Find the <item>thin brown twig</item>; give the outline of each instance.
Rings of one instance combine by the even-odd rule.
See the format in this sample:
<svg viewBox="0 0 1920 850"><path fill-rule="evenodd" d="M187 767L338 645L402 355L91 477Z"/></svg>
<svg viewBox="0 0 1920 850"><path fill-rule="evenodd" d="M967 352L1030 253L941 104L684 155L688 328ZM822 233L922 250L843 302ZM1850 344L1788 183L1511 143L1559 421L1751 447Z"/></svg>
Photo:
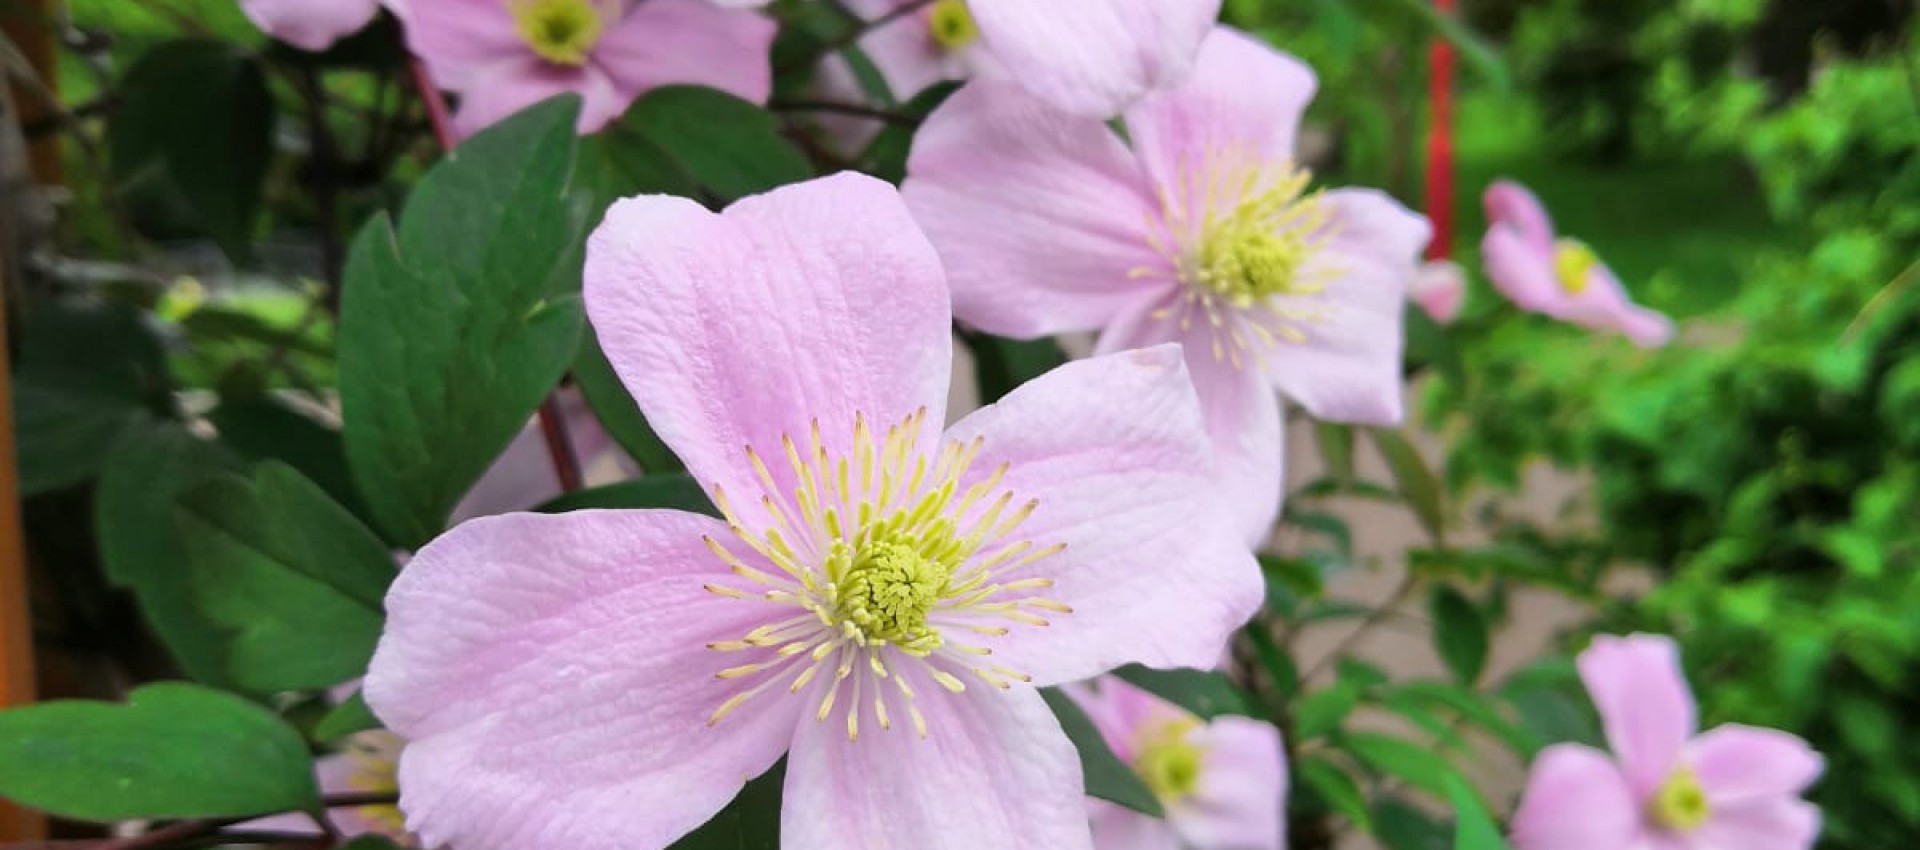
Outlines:
<svg viewBox="0 0 1920 850"><path fill-rule="evenodd" d="M777 69L782 74L803 70L824 58L851 46L868 33L913 14L932 5L936 0L913 0L885 14L871 20L862 20L856 17L857 24L826 44L816 53Z"/></svg>

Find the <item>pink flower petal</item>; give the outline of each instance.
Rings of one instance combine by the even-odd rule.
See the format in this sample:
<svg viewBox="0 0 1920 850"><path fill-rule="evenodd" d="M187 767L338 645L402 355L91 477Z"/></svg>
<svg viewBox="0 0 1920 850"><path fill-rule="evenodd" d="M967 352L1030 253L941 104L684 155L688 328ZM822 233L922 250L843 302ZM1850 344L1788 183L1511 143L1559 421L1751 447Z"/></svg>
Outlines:
<svg viewBox="0 0 1920 850"><path fill-rule="evenodd" d="M1093 328L1108 322L1125 305L1167 284L1131 275L1138 268L1167 268L1169 263L1149 246L1149 223L1158 209L1137 165L1123 143L1101 122L1068 116L1001 86L974 82L937 109L916 137L903 193L940 253L949 273L957 318L968 324L1001 335L1028 337Z"/></svg>
<svg viewBox="0 0 1920 850"><path fill-rule="evenodd" d="M608 850L664 846L714 815L748 779L770 767L786 746L798 711L798 699L756 699L710 728L707 717L740 687L713 674L749 653L724 655L705 648L711 641L735 639L784 611L762 603L720 598L703 590L704 577L727 574L700 538L727 534L716 519L668 511L587 511L556 515L515 514L470 521L423 547L401 574L387 598L388 624L364 684L367 701L390 729L410 741L401 758L402 807L425 846L498 847L547 846Z"/></svg>
<svg viewBox="0 0 1920 850"><path fill-rule="evenodd" d="M1065 111L1101 119L1117 114L1148 91L1178 82L1190 71L1195 55L1219 13L1221 0L1085 0L1076 3L1036 2L1029 0L971 0L969 7L979 27L982 41L1008 76L1040 98Z"/></svg>
<svg viewBox="0 0 1920 850"><path fill-rule="evenodd" d="M660 435L702 482L717 483L736 495L762 492L742 447L778 458L783 434L803 441L817 418L836 452L845 453L856 411L882 431L924 406L933 422L941 422L951 370L951 334L946 291L938 259L891 186L863 175L844 174L786 187L743 201L717 216L686 199L656 196L618 202L589 241L585 277L586 307L609 359ZM773 463L773 474L782 482L791 477L784 463Z"/></svg>
<svg viewBox="0 0 1920 850"><path fill-rule="evenodd" d="M1089 717L1113 752L1123 763L1132 764L1137 756L1135 750L1143 731L1185 719L1192 720L1194 715L1115 676L1108 675L1086 683L1063 687Z"/></svg>
<svg viewBox="0 0 1920 850"><path fill-rule="evenodd" d="M1099 850L1187 850L1179 835L1166 820L1146 815L1112 804L1089 799L1088 806L1093 836L1093 846Z"/></svg>
<svg viewBox="0 0 1920 850"><path fill-rule="evenodd" d="M624 112L631 99L616 91L611 80L595 67L567 68L546 63L530 53L503 61L474 72L470 85L460 89L461 99L453 120L455 132L464 138L548 98L567 93L581 94L582 104L576 127L583 133L597 130Z"/></svg>
<svg viewBox="0 0 1920 850"><path fill-rule="evenodd" d="M1450 260L1438 260L1422 264L1417 272L1410 289L1410 298L1435 322L1443 325L1450 324L1457 319L1465 303L1467 286L1466 273L1459 264Z"/></svg>
<svg viewBox="0 0 1920 850"><path fill-rule="evenodd" d="M1682 751L1697 728L1695 703L1681 669L1677 645L1665 636L1637 634L1625 638L1599 634L1577 660L1578 671L1601 717L1607 740L1620 764L1621 771L1638 797L1646 798L1664 782L1680 762Z"/></svg>
<svg viewBox="0 0 1920 850"><path fill-rule="evenodd" d="M1531 768L1528 784L1511 823L1512 841L1516 850L1641 850L1640 842L1646 837L1639 801L1616 766L1602 753L1583 746L1564 744L1543 749Z"/></svg>
<svg viewBox="0 0 1920 850"><path fill-rule="evenodd" d="M1691 836L1694 847L1707 850L1807 850L1813 846L1821 830L1822 820L1820 810L1812 804L1796 799L1777 799L1749 803L1724 809L1716 808L1707 822Z"/></svg>
<svg viewBox="0 0 1920 850"><path fill-rule="evenodd" d="M703 85L724 91L751 102L762 103L771 95L772 77L770 50L777 28L772 18L741 8L755 3L724 3L716 5L708 0L648 0L633 7L621 20L609 27L592 51L592 63L606 73L628 104L646 90L673 84Z"/></svg>
<svg viewBox="0 0 1920 850"><path fill-rule="evenodd" d="M378 13L380 6L379 0L242 0L241 9L255 25L276 39L309 51L324 50L340 38L358 31L368 25Z"/></svg>
<svg viewBox="0 0 1920 850"><path fill-rule="evenodd" d="M1555 240L1555 231L1546 209L1534 194L1519 183L1509 180L1498 180L1489 186L1482 198L1490 226L1512 228L1524 243L1541 252L1551 253Z"/></svg>
<svg viewBox="0 0 1920 850"><path fill-rule="evenodd" d="M857 740L849 741L845 725L802 717L794 736L782 808L783 850L828 850L912 848L916 850L973 850L1024 847L1072 850L1091 850L1083 803L1082 776L1078 755L1036 690L1019 685L1008 691L977 687L952 695L909 666L898 673L912 678L930 735L923 740L904 722L886 730L863 725Z"/></svg>
<svg viewBox="0 0 1920 850"><path fill-rule="evenodd" d="M1287 796L1285 757L1278 730L1270 724L1241 717L1217 717L1195 732L1193 738L1205 751L1199 786L1192 797L1170 804L1167 819L1188 846L1210 850L1281 850L1285 845L1284 813Z"/></svg>
<svg viewBox="0 0 1920 850"><path fill-rule="evenodd" d="M1432 231L1425 218L1410 212L1383 193L1359 188L1327 191L1320 200L1332 208L1334 235L1306 273L1329 269L1322 277L1329 280L1324 294L1273 299L1287 311L1320 316L1289 324L1308 338L1303 344L1281 342L1264 358L1268 376L1279 390L1297 401L1318 419L1378 425L1397 424L1402 416L1402 372L1403 325L1407 292Z"/></svg>
<svg viewBox="0 0 1920 850"><path fill-rule="evenodd" d="M1251 161L1286 162L1293 157L1300 120L1317 89L1317 78L1306 64L1238 31L1219 26L1206 38L1191 76L1180 86L1153 94L1128 111L1125 118L1131 141L1157 185L1171 191L1186 184L1195 165L1228 152ZM1172 191L1174 198L1200 193Z"/></svg>
<svg viewBox="0 0 1920 850"><path fill-rule="evenodd" d="M1797 796L1816 780L1824 769L1824 760L1799 737L1776 730L1737 725L1723 725L1708 731L1694 740L1688 747L1688 760L1714 806L1738 804L1759 799Z"/></svg>
<svg viewBox="0 0 1920 850"><path fill-rule="evenodd" d="M1489 229L1482 240L1482 258L1488 278L1499 292L1516 306L1527 311L1556 315L1564 309L1566 296L1556 275L1551 244L1544 251L1531 242L1518 229L1496 224Z"/></svg>
<svg viewBox="0 0 1920 850"><path fill-rule="evenodd" d="M1280 402L1267 378L1252 364L1237 365L1214 353L1213 328L1198 322L1183 332L1176 321L1154 318L1153 313L1168 306L1176 296L1170 294L1130 308L1101 335L1095 353L1104 354L1168 342L1181 342L1214 451L1217 484L1243 538L1256 547L1267 539L1281 510L1284 486L1284 430Z"/></svg>
<svg viewBox="0 0 1920 850"><path fill-rule="evenodd" d="M1017 536L1041 547L1065 543L1065 549L1026 568L995 575L996 582L1043 576L1055 583L1045 594L1072 607L1071 614L1049 615L1049 627L1015 629L1009 637L985 639L998 661L1047 685L1084 679L1125 664L1208 667L1217 661L1228 636L1251 615L1263 596L1261 574L1246 545L1236 535L1212 485L1210 452L1180 352L1171 345L1069 363L957 423L949 433L963 442L981 436L985 444L973 468L981 476L1003 463L1010 466L1003 483L1018 499L1039 501Z"/></svg>
<svg viewBox="0 0 1920 850"><path fill-rule="evenodd" d="M472 87L480 74L504 61L531 58L531 53L506 5L498 0L408 0L403 17L409 50L424 63L437 83L452 90L465 91Z"/></svg>

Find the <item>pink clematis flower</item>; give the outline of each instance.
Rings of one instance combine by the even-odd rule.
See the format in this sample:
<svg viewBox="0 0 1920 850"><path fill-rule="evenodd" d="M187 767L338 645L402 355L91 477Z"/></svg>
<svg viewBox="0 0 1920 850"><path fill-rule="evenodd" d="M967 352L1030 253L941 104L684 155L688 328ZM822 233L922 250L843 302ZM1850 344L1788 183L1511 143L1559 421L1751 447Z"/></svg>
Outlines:
<svg viewBox="0 0 1920 850"><path fill-rule="evenodd" d="M1641 347L1661 347L1673 338L1673 323L1664 315L1633 304L1619 279L1585 244L1570 238L1557 238L1549 216L1537 197L1516 182L1501 180L1488 187L1483 199L1490 225L1481 247L1485 271L1496 287L1519 308L1592 329L1617 331Z"/></svg>
<svg viewBox="0 0 1920 850"><path fill-rule="evenodd" d="M409 0L405 20L409 46L439 84L462 95L454 127L464 137L548 97L572 91L583 96L580 132L594 132L619 116L644 91L671 84L703 84L754 102L764 101L771 92L770 50L776 23L756 12L697 0Z"/></svg>
<svg viewBox="0 0 1920 850"><path fill-rule="evenodd" d="M1089 801L1096 850L1281 850L1285 844L1283 812L1287 783L1284 753L1278 729L1250 718L1218 717L1209 722L1112 676L1070 691L1117 756L1137 773L1167 811L1164 821L1098 800Z"/></svg>
<svg viewBox="0 0 1920 850"><path fill-rule="evenodd" d="M1401 348L1406 292L1431 231L1427 222L1376 190L1308 191L1309 177L1293 159L1297 124L1317 84L1307 66L1236 31L1219 27L1205 42L1192 75L1182 86L1151 95L1124 115L1131 147L1099 120L1075 117L977 83L959 92L931 116L916 139L903 192L948 266L959 320L992 333L1024 338L1101 328L1098 351L1109 352L1169 341L1182 342L1221 460L1222 480L1248 539L1263 539L1280 505L1281 415L1276 388L1319 417L1370 423L1396 422L1401 415Z"/></svg>
<svg viewBox="0 0 1920 850"><path fill-rule="evenodd" d="M1460 265L1450 260L1435 260L1421 265L1410 287L1409 295L1416 305L1435 322L1443 325L1450 324L1458 318L1465 303L1467 288L1466 273Z"/></svg>
<svg viewBox="0 0 1920 850"><path fill-rule="evenodd" d="M382 6L381 0L241 0L241 9L256 26L276 39L309 51L324 50L341 38L359 31L373 21Z"/></svg>
<svg viewBox="0 0 1920 850"><path fill-rule="evenodd" d="M848 0L849 10L869 21L891 19L862 37L859 45L880 71L894 94L905 99L940 81L976 76L1014 83L1061 110L1096 118L1114 115L1148 92L1179 82L1189 72L1197 49L1219 14L1221 0L1077 0L1073 2L1034 2L1030 0L937 0L924 8L908 10L917 0ZM823 66L823 87L836 94L854 97L861 92L847 64L836 56Z"/></svg>
<svg viewBox="0 0 1920 850"><path fill-rule="evenodd" d="M1547 748L1537 759L1511 829L1516 850L1808 850L1821 829L1818 808L1797 798L1823 772L1823 760L1799 738L1780 731L1727 724L1696 736L1696 706L1681 671L1676 644L1664 636L1636 635L1624 638L1600 635L1578 659L1579 672L1601 715L1614 758L1585 746L1565 744Z"/></svg>
<svg viewBox="0 0 1920 850"><path fill-rule="evenodd" d="M405 742L385 730L371 730L350 736L341 752L322 757L315 762L316 780L324 794L391 794L398 791L397 763ZM369 834L383 836L404 847L419 847L418 841L406 831L401 811L391 803L360 806L329 808L327 817L335 831L345 838ZM239 829L280 831L296 833L319 832L311 817L303 814L285 814L244 822Z"/></svg>
<svg viewBox="0 0 1920 850"><path fill-rule="evenodd" d="M426 845L478 850L646 850L664 847L707 820L786 752L783 848L1088 848L1078 756L1034 687L1081 680L1122 664L1209 665L1263 595L1256 562L1223 524L1196 402L1179 353L1170 346L1071 363L940 432L951 369L950 303L938 259L891 186L851 173L783 188L713 214L686 198L646 197L618 203L588 243L586 306L610 360L660 435L710 489L727 520L673 511L597 511L479 518L423 547L395 584L364 693L379 717L410 742L401 762L402 809Z"/></svg>

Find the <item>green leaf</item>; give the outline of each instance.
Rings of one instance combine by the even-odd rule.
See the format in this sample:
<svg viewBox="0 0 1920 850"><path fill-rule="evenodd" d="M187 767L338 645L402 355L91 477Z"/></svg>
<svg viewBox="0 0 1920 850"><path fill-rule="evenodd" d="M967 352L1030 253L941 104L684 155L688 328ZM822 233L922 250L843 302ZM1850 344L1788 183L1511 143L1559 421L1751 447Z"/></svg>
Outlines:
<svg viewBox="0 0 1920 850"><path fill-rule="evenodd" d="M1295 775L1332 811L1346 818L1362 831L1372 832L1372 820L1364 794L1357 780L1334 763L1320 756L1309 756L1300 760L1295 767Z"/></svg>
<svg viewBox="0 0 1920 850"><path fill-rule="evenodd" d="M338 342L345 449L358 486L391 542L415 549L441 531L454 505L517 434L575 357L584 320L577 296L553 293L577 288L584 209L565 192L574 157L578 99L568 95L531 108L469 139L420 180L397 232L385 217L377 217L359 233L348 258Z"/></svg>
<svg viewBox="0 0 1920 850"><path fill-rule="evenodd" d="M781 185L804 181L814 176L807 158L781 135L779 123L767 111L747 101L710 88L680 85L655 88L637 100L611 130L616 137L630 134L648 143L685 175L723 201L760 193Z"/></svg>
<svg viewBox="0 0 1920 850"><path fill-rule="evenodd" d="M559 496L535 508L540 513L557 513L585 509L673 509L718 516L718 511L697 481L684 474L648 475L640 479L585 489Z"/></svg>
<svg viewBox="0 0 1920 850"><path fill-rule="evenodd" d="M601 424L614 439L649 474L677 472L685 467L653 430L606 358L592 329L588 328L582 339L581 349L573 367L573 375L587 404Z"/></svg>
<svg viewBox="0 0 1920 850"><path fill-rule="evenodd" d="M859 160L867 171L875 176L897 184L905 178L907 164L913 141L921 122L959 88L959 83L949 81L934 84L894 111L904 119L901 123L887 123L861 153Z"/></svg>
<svg viewBox="0 0 1920 850"><path fill-rule="evenodd" d="M1027 341L1017 341L979 333L963 332L962 337L974 355L977 381L982 405L994 403L1024 383L1064 363L1067 358L1056 342L1049 338Z"/></svg>
<svg viewBox="0 0 1920 850"><path fill-rule="evenodd" d="M1323 690L1317 691L1300 702L1295 712L1294 734L1301 742L1333 734L1359 704L1363 695L1361 688L1355 683L1344 679Z"/></svg>
<svg viewBox="0 0 1920 850"><path fill-rule="evenodd" d="M1339 740L1342 747L1375 771L1401 779L1413 787L1443 797L1447 794L1446 778L1455 772L1447 761L1432 749L1400 738L1369 732L1356 732L1343 735Z"/></svg>
<svg viewBox="0 0 1920 850"><path fill-rule="evenodd" d="M365 701L363 692L356 692L346 700L335 706L322 717L312 730L313 739L321 743L333 743L354 733L382 728L382 723L371 711Z"/></svg>
<svg viewBox="0 0 1920 850"><path fill-rule="evenodd" d="M1373 807L1374 833L1380 844L1391 850L1446 850L1451 844L1451 829L1421 809L1398 797L1384 797L1376 801Z"/></svg>
<svg viewBox="0 0 1920 850"><path fill-rule="evenodd" d="M347 841L341 846L341 850L405 850L389 838L380 834L369 833L357 836Z"/></svg>
<svg viewBox="0 0 1920 850"><path fill-rule="evenodd" d="M1399 4L1459 50L1462 57L1471 68L1497 91L1504 92L1512 89L1512 81L1505 64L1497 50L1478 34L1464 24L1456 14L1442 12L1433 4L1424 0L1398 0Z"/></svg>
<svg viewBox="0 0 1920 850"><path fill-rule="evenodd" d="M195 596L205 614L229 635L227 668L239 685L258 692L326 688L363 674L383 626L383 597L396 571L387 546L317 487L286 464L262 463L251 479L223 474L185 493L177 503L176 522L191 565Z"/></svg>
<svg viewBox="0 0 1920 850"><path fill-rule="evenodd" d="M154 416L171 413L170 387L164 355L138 310L76 298L28 302L23 309L13 380L13 403L18 481L21 493L28 496L77 485L102 473L110 449L132 429L149 424Z"/></svg>
<svg viewBox="0 0 1920 850"><path fill-rule="evenodd" d="M669 850L779 850L780 816L785 767L784 758L761 776L747 783L731 803L706 824L670 846Z"/></svg>
<svg viewBox="0 0 1920 850"><path fill-rule="evenodd" d="M240 462L221 446L199 439L180 427L158 425L133 430L109 455L95 495L94 516L98 548L107 580L132 592L147 622L187 674L195 680L219 686L232 684L225 665L224 640L220 631L195 602L191 585L182 574L187 558L175 532L173 510L177 495L223 472L240 469Z"/></svg>
<svg viewBox="0 0 1920 850"><path fill-rule="evenodd" d="M1439 584L1433 588L1428 604L1433 627L1433 637L1437 650L1456 679L1464 684L1472 685L1483 672L1489 651L1489 625L1476 605L1451 585Z"/></svg>
<svg viewBox="0 0 1920 850"><path fill-rule="evenodd" d="M1454 850L1511 850L1486 808L1479 795L1460 777L1451 775L1446 778L1448 797L1455 810Z"/></svg>
<svg viewBox="0 0 1920 850"><path fill-rule="evenodd" d="M339 431L273 397L226 398L207 416L218 432L221 442L254 461L274 460L289 465L321 487L330 497L364 520L370 520L370 515L352 480Z"/></svg>
<svg viewBox="0 0 1920 850"><path fill-rule="evenodd" d="M1300 673L1294 660L1276 640L1267 624L1257 620L1243 630L1254 647L1257 658L1270 679L1270 685L1274 693L1270 703L1286 705L1296 698L1300 688Z"/></svg>
<svg viewBox="0 0 1920 850"><path fill-rule="evenodd" d="M124 184L152 166L161 168L192 208L200 224L231 258L248 259L272 145L275 111L261 65L242 47L217 41L192 39L164 43L150 50L133 63L120 82L108 132L114 174Z"/></svg>
<svg viewBox="0 0 1920 850"><path fill-rule="evenodd" d="M1490 697L1451 683L1432 681L1417 681L1396 685L1397 695L1447 709L1459 717L1477 725L1497 737L1517 754L1529 758L1539 747L1535 738L1501 714Z"/></svg>
<svg viewBox="0 0 1920 850"><path fill-rule="evenodd" d="M1080 755L1086 793L1090 796L1108 801L1154 817L1165 817L1164 808L1136 773L1116 756L1098 730L1080 707L1070 696L1055 688L1046 688L1041 693Z"/></svg>
<svg viewBox="0 0 1920 850"><path fill-rule="evenodd" d="M1206 719L1222 715L1249 715L1249 710L1243 694L1225 675L1217 672L1183 668L1163 670L1149 668L1139 665L1129 665L1113 672L1119 678Z"/></svg>
<svg viewBox="0 0 1920 850"><path fill-rule="evenodd" d="M1398 489L1430 536L1437 541L1445 540L1443 497L1440 483L1417 451L1400 432L1386 429L1371 429L1370 434L1395 479Z"/></svg>
<svg viewBox="0 0 1920 850"><path fill-rule="evenodd" d="M1351 426L1315 421L1315 434L1322 458L1331 477L1343 487L1350 484L1356 480L1354 430Z"/></svg>
<svg viewBox="0 0 1920 850"><path fill-rule="evenodd" d="M134 690L126 705L86 701L56 701L0 712L0 796L64 817L101 821L147 818L226 818L314 808L320 804L307 747L299 734L273 713L239 697L184 683L159 683Z"/></svg>

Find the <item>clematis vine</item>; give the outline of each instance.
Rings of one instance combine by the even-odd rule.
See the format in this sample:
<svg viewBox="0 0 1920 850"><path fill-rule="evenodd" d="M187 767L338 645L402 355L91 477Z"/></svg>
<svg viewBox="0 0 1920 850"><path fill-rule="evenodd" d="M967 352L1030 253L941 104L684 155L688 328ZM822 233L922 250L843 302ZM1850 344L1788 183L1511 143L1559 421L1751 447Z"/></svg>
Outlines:
<svg viewBox="0 0 1920 850"><path fill-rule="evenodd" d="M1189 72L1197 49L1219 14L1221 0L1081 0L1072 3L1006 0L848 0L847 7L867 21L883 21L858 42L897 96L907 98L938 82L978 77L1010 83L1062 110L1099 119L1114 115L1148 92L1179 82ZM823 86L834 94L857 98L861 91L848 65L836 56L823 67Z"/></svg>
<svg viewBox="0 0 1920 850"><path fill-rule="evenodd" d="M1100 801L1089 801L1096 850L1281 850L1285 845L1283 813L1287 785L1284 752L1277 728L1250 718L1220 716L1208 722L1117 678L1105 677L1093 684L1069 689L1114 753L1139 776L1167 811L1164 820Z"/></svg>
<svg viewBox="0 0 1920 850"><path fill-rule="evenodd" d="M994 334L1024 338L1098 329L1100 353L1169 341L1182 342L1221 461L1222 481L1247 539L1263 539L1279 509L1281 486L1281 414L1275 388L1323 419L1389 423L1401 417L1402 320L1409 286L1430 233L1427 222L1376 190L1316 190L1294 155L1298 123L1317 83L1305 64L1224 26L1209 36L1186 83L1149 96L1123 116L1131 147L1101 121L1073 116L977 83L957 93L931 116L916 139L903 192L948 266L959 320Z"/></svg>
<svg viewBox="0 0 1920 850"><path fill-rule="evenodd" d="M1435 260L1421 265L1410 287L1409 295L1413 302L1436 323L1444 325L1453 323L1460 315L1466 301L1467 283L1465 270L1457 263L1450 260Z"/></svg>
<svg viewBox="0 0 1920 850"><path fill-rule="evenodd" d="M341 751L318 759L315 764L316 783L324 794L391 794L398 791L397 766L404 742L389 732L373 730L350 735ZM415 837L406 831L401 810L389 803L330 808L327 814L331 826L343 838L372 834L384 837L404 847L420 847ZM315 824L308 815L292 814L259 819L241 825L247 829L298 832L315 831Z"/></svg>
<svg viewBox="0 0 1920 850"><path fill-rule="evenodd" d="M1621 282L1587 245L1574 239L1557 237L1548 213L1535 195L1518 183L1502 180L1490 185L1483 198L1490 225L1481 247L1487 276L1502 293L1519 308L1591 329L1619 332L1641 347L1659 347L1671 340L1675 328L1666 316L1632 303Z"/></svg>
<svg viewBox="0 0 1920 850"><path fill-rule="evenodd" d="M1580 674L1599 711L1613 758L1585 746L1565 744L1548 748L1537 758L1512 826L1516 850L1808 850L1821 830L1819 810L1798 797L1823 771L1823 760L1796 736L1774 730L1727 724L1697 735L1696 706L1680 668L1677 646L1665 636L1636 635L1628 637L1599 636L1577 661Z"/></svg>
<svg viewBox="0 0 1920 850"><path fill-rule="evenodd" d="M584 97L578 129L588 133L604 127L647 90L673 84L697 84L719 89L750 101L763 102L771 92L770 50L776 23L738 2L717 4L702 0L408 0L405 21L409 48L427 67L438 84L462 96L454 121L458 133L468 135L548 97L571 91Z"/></svg>
<svg viewBox="0 0 1920 850"><path fill-rule="evenodd" d="M341 38L359 31L372 22L383 4L381 0L241 0L241 9L256 26L277 40L311 51L324 50Z"/></svg>
<svg viewBox="0 0 1920 850"><path fill-rule="evenodd" d="M1180 353L1170 345L1079 361L1040 378L941 431L952 365L949 298L938 257L887 183L848 173L779 189L714 214L686 198L646 197L619 202L589 241L584 290L589 314L610 361L650 422L710 492L723 518L663 510L512 514L468 521L420 550L389 592L389 620L364 686L370 707L410 744L401 759L402 809L425 845L478 850L646 850L664 847L711 818L751 779L787 755L781 845L789 850L869 848L1089 847L1078 757L1035 687L1084 680L1121 664L1210 665L1263 595L1257 563L1224 523L1197 404Z"/></svg>

